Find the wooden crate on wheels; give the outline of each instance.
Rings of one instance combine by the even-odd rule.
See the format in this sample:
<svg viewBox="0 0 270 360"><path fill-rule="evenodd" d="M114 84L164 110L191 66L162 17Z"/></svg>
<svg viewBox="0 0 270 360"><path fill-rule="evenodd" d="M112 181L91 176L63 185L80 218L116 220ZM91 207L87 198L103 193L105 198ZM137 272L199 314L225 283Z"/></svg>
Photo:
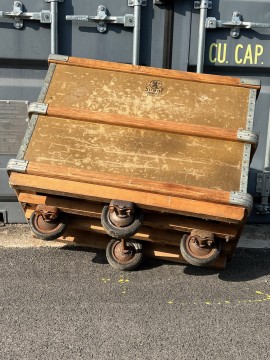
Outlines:
<svg viewBox="0 0 270 360"><path fill-rule="evenodd" d="M252 130L255 101L260 85L255 80L190 73L54 55L49 58L50 66L38 102L28 106L31 119L28 130L17 157L8 164L11 185L15 190L34 234L41 239L50 240L60 238L86 243L94 247L105 248L109 263L118 269L131 270L138 266L145 254L201 266L225 267L227 259L232 257L246 219L252 207L252 198L247 192L248 171L251 158L257 146L258 136Z"/></svg>

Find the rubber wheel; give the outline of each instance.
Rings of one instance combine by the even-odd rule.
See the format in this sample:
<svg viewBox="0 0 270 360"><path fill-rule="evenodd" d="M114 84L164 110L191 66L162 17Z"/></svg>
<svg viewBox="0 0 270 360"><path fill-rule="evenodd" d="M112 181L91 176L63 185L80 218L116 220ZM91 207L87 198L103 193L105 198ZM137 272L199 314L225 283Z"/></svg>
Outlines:
<svg viewBox="0 0 270 360"><path fill-rule="evenodd" d="M119 239L126 239L131 237L137 233L142 224L143 220L143 215L141 210L137 208L135 212L135 214L134 221L130 225L123 227L118 227L114 225L111 221L109 217L109 206L104 206L102 210L101 219L102 226L103 226L105 230L112 238Z"/></svg>
<svg viewBox="0 0 270 360"><path fill-rule="evenodd" d="M125 255L122 251L122 245L121 240L116 239L112 239L108 244L106 250L106 256L109 263L112 267L118 270L129 271L133 270L141 264L143 257L142 249L142 245L138 242L130 239L126 240L126 247L128 251Z"/></svg>
<svg viewBox="0 0 270 360"><path fill-rule="evenodd" d="M221 243L219 239L215 239L215 243L213 247L209 248L199 248L196 244L192 243L189 236L188 235L184 235L181 240L180 243L180 250L183 257L187 262L193 265L198 266L205 266L211 263L219 257L221 248Z"/></svg>
<svg viewBox="0 0 270 360"><path fill-rule="evenodd" d="M66 215L62 213L58 215L57 219L47 222L45 222L41 214L36 214L38 213L33 212L29 220L29 224L32 231L36 236L38 238L44 240L54 240L61 236L65 231L67 227Z"/></svg>

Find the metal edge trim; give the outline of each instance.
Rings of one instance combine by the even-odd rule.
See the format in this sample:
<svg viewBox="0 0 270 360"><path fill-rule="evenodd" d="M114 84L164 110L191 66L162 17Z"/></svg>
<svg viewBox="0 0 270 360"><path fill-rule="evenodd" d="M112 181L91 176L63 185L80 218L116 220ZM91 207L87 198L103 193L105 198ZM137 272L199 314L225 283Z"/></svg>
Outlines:
<svg viewBox="0 0 270 360"><path fill-rule="evenodd" d="M33 102L35 103L31 103L28 107L28 114L33 114L31 113L46 115L48 107L48 105L43 103Z"/></svg>
<svg viewBox="0 0 270 360"><path fill-rule="evenodd" d="M252 131L254 118L255 108L256 98L257 94L257 90L253 89L250 89L248 104L247 120L246 125L246 130Z"/></svg>
<svg viewBox="0 0 270 360"><path fill-rule="evenodd" d="M38 115L32 115L30 120L29 123L28 128L26 132L23 140L21 146L17 155L17 159L22 160L25 154L31 139L33 132L35 128L38 117ZM50 83L56 67L56 64L50 64L44 82L43 86L39 95L38 100L39 103L43 103L45 99Z"/></svg>
<svg viewBox="0 0 270 360"><path fill-rule="evenodd" d="M253 205L253 198L250 194L246 193L238 192L231 192L230 195L230 204L234 205L238 205L243 206L248 210L248 213L250 213L252 209Z"/></svg>
<svg viewBox="0 0 270 360"><path fill-rule="evenodd" d="M247 194L248 179L249 167L251 151L251 145L249 144L244 144L243 156L242 161L242 165L240 181L240 192L245 194L246 192Z"/></svg>
<svg viewBox="0 0 270 360"><path fill-rule="evenodd" d="M237 139L243 142L247 142L253 144L255 144L257 146L259 139L259 135L256 133L252 131L242 129L238 129L237 132Z"/></svg>
<svg viewBox="0 0 270 360"><path fill-rule="evenodd" d="M12 171L14 172L25 173L29 162L25 160L14 159L10 159L7 164L6 169L8 173Z"/></svg>
<svg viewBox="0 0 270 360"><path fill-rule="evenodd" d="M60 55L56 54L50 54L48 58L49 61L60 61L67 62L69 60L69 56Z"/></svg>

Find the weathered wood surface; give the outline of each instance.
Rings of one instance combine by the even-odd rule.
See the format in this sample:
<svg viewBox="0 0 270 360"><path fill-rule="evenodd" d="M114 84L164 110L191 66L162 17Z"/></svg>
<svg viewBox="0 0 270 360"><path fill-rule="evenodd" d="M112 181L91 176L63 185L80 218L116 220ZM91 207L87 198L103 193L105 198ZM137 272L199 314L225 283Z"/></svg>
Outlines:
<svg viewBox="0 0 270 360"><path fill-rule="evenodd" d="M141 74L133 71L129 73L113 70L69 66L63 63L57 65L45 101L48 105L70 108L77 110L87 110L95 112L112 113L158 120L163 120L216 127L236 129L246 127L250 89L231 85L239 85L239 79L220 77L216 78L214 83L206 83L211 76L182 73L165 71L166 77L160 77L161 69L152 69L140 67ZM117 64L120 69L122 64ZM203 82L197 82L201 78Z"/></svg>
<svg viewBox="0 0 270 360"><path fill-rule="evenodd" d="M61 64L61 65L65 64L69 66L83 67L87 68L111 70L113 71L130 73L135 74L141 74L165 77L172 79L183 79L189 81L199 82L213 84L219 84L231 86L238 86L244 88L260 89L260 85L252 85L247 83L243 83L240 78L233 77L229 76L223 76L208 74L202 74L177 70L171 70L160 68L149 67L137 65L132 65L105 61L81 58L74 57L70 57L65 61L57 60L53 59L49 59L49 63Z"/></svg>
<svg viewBox="0 0 270 360"><path fill-rule="evenodd" d="M56 165L102 173L107 173L129 177L199 187L217 190L232 191L239 191L244 145L240 143L173 134L165 134L160 132L123 127L104 124L97 124L68 119L52 118L40 115L35 130L24 158L27 160L44 164Z"/></svg>
<svg viewBox="0 0 270 360"><path fill-rule="evenodd" d="M149 193L132 190L120 189L113 187L92 184L78 183L78 182L31 175L19 173L11 173L10 178L10 185L19 190L31 190L47 194L74 197L95 201L101 201L107 203L112 199L119 199L133 202L146 209L178 214L189 216L215 220L232 223L234 222L238 223L243 221L246 213L245 209L241 207L225 205L170 196Z"/></svg>

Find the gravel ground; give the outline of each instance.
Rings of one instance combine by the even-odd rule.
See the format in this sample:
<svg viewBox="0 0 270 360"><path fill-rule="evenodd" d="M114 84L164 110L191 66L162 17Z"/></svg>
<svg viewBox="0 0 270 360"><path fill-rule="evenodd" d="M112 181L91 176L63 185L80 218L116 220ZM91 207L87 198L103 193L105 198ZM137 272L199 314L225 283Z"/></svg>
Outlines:
<svg viewBox="0 0 270 360"><path fill-rule="evenodd" d="M94 251L82 248L66 246L52 242L54 247L44 246L44 242L34 239L30 236L28 227L24 225L0 228L0 321L1 327L0 358L7 360L66 359L97 359L138 360L213 359L224 360L231 359L260 360L269 358L270 264L270 249L257 249L239 248L228 269L220 271L197 268L148 259L138 271L126 273L117 272L108 265L103 251ZM254 234L250 233L250 239Z"/></svg>

